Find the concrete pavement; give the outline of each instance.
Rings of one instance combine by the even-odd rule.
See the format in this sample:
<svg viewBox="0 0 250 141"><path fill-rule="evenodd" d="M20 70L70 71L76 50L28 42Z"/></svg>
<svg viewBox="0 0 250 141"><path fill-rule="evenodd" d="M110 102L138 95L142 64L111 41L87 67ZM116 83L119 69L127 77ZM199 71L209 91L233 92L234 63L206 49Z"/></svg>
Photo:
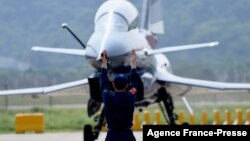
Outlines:
<svg viewBox="0 0 250 141"><path fill-rule="evenodd" d="M19 134L0 134L0 141L83 141L83 133L81 132L74 132L70 133L69 132L65 133L47 133L37 134L33 133ZM134 132L134 134L136 138L137 141L142 141L142 132ZM106 136L106 132L101 132L101 133L97 141L104 141Z"/></svg>

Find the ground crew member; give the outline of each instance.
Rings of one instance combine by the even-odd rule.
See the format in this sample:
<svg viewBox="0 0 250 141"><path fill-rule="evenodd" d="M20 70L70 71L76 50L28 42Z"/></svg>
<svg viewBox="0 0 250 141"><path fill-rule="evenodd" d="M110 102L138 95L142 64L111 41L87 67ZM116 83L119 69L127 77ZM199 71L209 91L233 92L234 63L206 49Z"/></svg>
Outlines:
<svg viewBox="0 0 250 141"><path fill-rule="evenodd" d="M137 84L138 76L136 68L136 54L134 50L133 50L130 55L131 74L130 79L130 83L126 75L122 74L118 74L114 79L112 83L114 88L114 91L110 91L109 88L109 83L107 75L107 55L106 51L103 52L101 57L102 61L102 66L100 80L101 89L102 93L102 97L104 102L104 111L108 127L108 131L107 133L106 140L104 141L134 141L136 140L131 129L133 120L134 107L136 99Z"/></svg>

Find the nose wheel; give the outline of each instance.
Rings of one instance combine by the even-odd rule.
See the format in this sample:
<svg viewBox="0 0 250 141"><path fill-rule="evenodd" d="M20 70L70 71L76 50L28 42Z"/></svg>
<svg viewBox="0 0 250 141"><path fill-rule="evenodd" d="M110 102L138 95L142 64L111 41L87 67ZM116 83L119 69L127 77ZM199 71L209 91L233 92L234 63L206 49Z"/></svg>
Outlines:
<svg viewBox="0 0 250 141"><path fill-rule="evenodd" d="M83 129L83 141L94 141L94 137L92 129L92 126L90 125L85 125Z"/></svg>
<svg viewBox="0 0 250 141"><path fill-rule="evenodd" d="M93 128L90 124L84 125L83 130L83 138L84 140L82 141L93 141L97 139L98 139L98 137L100 133L101 129L105 124L104 109L103 107L101 114L98 116L97 121L97 126L96 124Z"/></svg>

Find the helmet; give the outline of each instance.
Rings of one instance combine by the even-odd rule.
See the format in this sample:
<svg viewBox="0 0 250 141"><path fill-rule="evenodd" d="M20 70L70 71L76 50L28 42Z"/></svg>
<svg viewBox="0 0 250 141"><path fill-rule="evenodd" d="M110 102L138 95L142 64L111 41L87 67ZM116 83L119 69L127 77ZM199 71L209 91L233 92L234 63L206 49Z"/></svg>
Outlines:
<svg viewBox="0 0 250 141"><path fill-rule="evenodd" d="M114 82L115 87L117 90L121 90L125 89L128 83L128 79L126 75L122 74L117 74L114 79L113 84Z"/></svg>

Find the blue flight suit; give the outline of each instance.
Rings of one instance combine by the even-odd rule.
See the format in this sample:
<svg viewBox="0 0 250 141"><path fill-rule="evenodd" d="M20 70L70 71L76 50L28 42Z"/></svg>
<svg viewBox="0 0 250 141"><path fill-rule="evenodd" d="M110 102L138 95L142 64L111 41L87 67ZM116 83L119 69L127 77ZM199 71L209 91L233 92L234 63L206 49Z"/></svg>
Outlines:
<svg viewBox="0 0 250 141"><path fill-rule="evenodd" d="M109 89L109 82L107 76L107 69L102 68L101 72L100 81L101 88L102 92L102 96L104 103L104 111L106 118L107 124L109 129L107 133L106 140L104 141L135 141L135 138L131 129L131 128L133 124L133 119L134 107L136 99L136 92L138 76L136 68L131 70L130 85L128 91L117 92L111 91Z"/></svg>

